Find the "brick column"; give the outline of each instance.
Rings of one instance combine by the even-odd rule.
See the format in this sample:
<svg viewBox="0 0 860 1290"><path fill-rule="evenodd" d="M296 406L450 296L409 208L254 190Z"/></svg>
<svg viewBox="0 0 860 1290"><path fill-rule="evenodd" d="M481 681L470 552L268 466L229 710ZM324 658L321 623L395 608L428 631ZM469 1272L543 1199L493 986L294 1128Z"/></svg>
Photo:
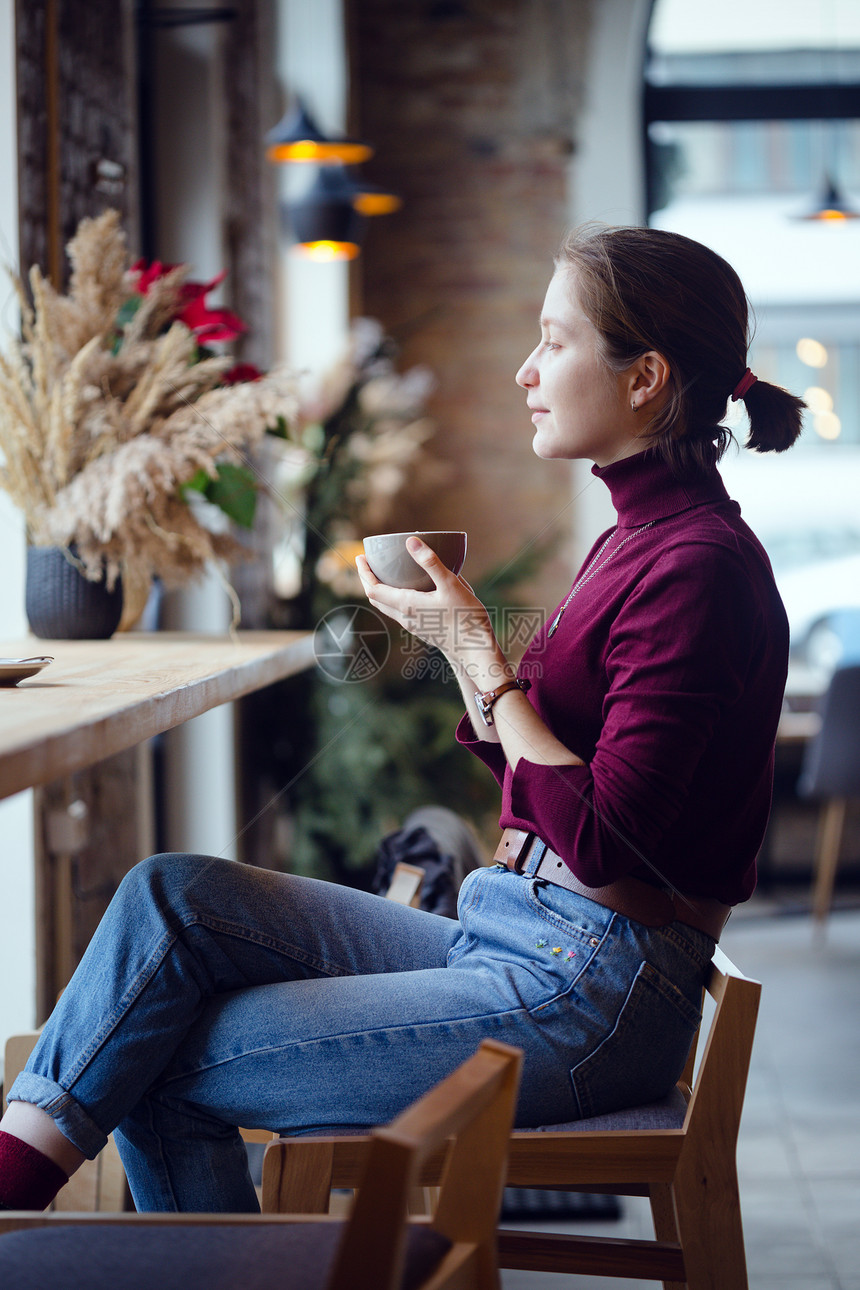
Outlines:
<svg viewBox="0 0 860 1290"><path fill-rule="evenodd" d="M573 518L571 469L564 463L539 461L531 449L532 427L513 375L538 338L537 318L556 246L568 222L568 163L576 141L591 0L495 0L491 3L405 3L401 0L353 0L350 11L354 130L374 143L377 155L365 168L366 177L401 194L405 205L398 214L371 222L359 270L358 308L381 321L402 343L402 364L426 363L440 381L430 411L439 428L431 450L451 467L450 483L430 497L418 493L402 510L401 527L465 527L471 537L466 575L472 578L513 557L538 534L558 536L558 552L530 587L540 604L556 601L571 582L570 536Z"/></svg>

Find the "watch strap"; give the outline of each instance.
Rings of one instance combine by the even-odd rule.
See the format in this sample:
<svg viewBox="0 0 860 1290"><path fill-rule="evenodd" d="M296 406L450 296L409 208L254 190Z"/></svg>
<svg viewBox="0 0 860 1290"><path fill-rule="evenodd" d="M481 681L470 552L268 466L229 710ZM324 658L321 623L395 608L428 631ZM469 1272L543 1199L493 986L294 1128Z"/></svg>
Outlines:
<svg viewBox="0 0 860 1290"><path fill-rule="evenodd" d="M515 688L526 689L526 685L518 680L510 680L490 690L483 692L477 692L474 697L478 711L485 725L491 727L494 723L492 708L496 701L505 693Z"/></svg>

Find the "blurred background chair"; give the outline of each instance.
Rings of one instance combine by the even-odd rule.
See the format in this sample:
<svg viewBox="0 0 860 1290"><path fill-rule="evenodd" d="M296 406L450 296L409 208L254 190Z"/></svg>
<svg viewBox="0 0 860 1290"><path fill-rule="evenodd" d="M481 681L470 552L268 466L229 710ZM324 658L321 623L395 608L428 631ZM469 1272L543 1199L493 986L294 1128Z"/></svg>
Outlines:
<svg viewBox="0 0 860 1290"><path fill-rule="evenodd" d="M851 798L860 797L860 663L837 668L823 699L820 728L805 749L798 789L802 796L822 799L814 864L812 899L813 921L822 929L830 910L848 803Z"/></svg>
<svg viewBox="0 0 860 1290"><path fill-rule="evenodd" d="M507 1045L485 1040L474 1055L387 1126L371 1131L361 1183L348 1220L255 1215L44 1214L0 1212L0 1282L5 1290L117 1290L184 1290L201 1284L209 1290L233 1290L237 1284L252 1290L431 1290L498 1290L496 1227L504 1179L506 1157L519 1084L522 1052ZM444 1175L435 1214L429 1220L407 1221L407 1199L423 1167L429 1158L443 1158ZM271 1146L268 1174L275 1189L284 1163L277 1144Z"/></svg>
<svg viewBox="0 0 860 1290"><path fill-rule="evenodd" d="M681 1079L673 1091L657 1103L568 1124L512 1133L507 1175L508 1186L580 1192L649 1196L656 1240L585 1236L544 1230L499 1230L499 1261L502 1268L663 1281L665 1286L704 1290L745 1290L748 1284L736 1162L736 1149L761 989L760 983L745 977L718 948L705 986L711 1000L702 1029L708 1033L697 1066L695 1044ZM263 1208L326 1212L331 1189L356 1187L369 1140L356 1135L285 1139L267 1150L263 1179ZM430 1188L439 1182L438 1162L432 1160L421 1181ZM276 1187L267 1169L277 1160L279 1169Z"/></svg>

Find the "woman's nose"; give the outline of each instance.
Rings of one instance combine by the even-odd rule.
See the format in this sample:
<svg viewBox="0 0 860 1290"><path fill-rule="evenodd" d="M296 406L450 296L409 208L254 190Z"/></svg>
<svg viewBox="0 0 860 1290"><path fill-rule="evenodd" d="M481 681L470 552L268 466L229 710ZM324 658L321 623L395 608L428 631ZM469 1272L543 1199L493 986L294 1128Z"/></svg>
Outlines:
<svg viewBox="0 0 860 1290"><path fill-rule="evenodd" d="M517 384L523 388L529 388L537 384L538 377L536 368L534 362L534 350L528 357L516 374L515 379Z"/></svg>

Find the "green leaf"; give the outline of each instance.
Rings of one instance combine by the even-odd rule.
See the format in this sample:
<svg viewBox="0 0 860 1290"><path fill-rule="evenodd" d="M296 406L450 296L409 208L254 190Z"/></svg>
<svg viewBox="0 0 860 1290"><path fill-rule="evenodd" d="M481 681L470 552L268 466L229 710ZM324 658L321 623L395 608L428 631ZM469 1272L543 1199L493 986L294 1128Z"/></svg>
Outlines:
<svg viewBox="0 0 860 1290"><path fill-rule="evenodd" d="M201 468L189 480L184 482L179 489L184 498L186 490L190 489L205 494L207 490L208 485L212 482L210 477L205 470Z"/></svg>
<svg viewBox="0 0 860 1290"><path fill-rule="evenodd" d="M243 528L250 529L254 522L257 499L257 489L254 474L248 467L231 463L220 463L216 465L217 475L214 479L207 477L203 492L206 499L220 508L230 519Z"/></svg>
<svg viewBox="0 0 860 1290"><path fill-rule="evenodd" d="M127 298L122 304L117 312L116 321L117 328L121 328L131 322L138 310L144 298L140 295L134 295Z"/></svg>
<svg viewBox="0 0 860 1290"><path fill-rule="evenodd" d="M284 416L279 415L274 425L267 426L265 433L271 436L287 440L289 437L289 431L288 424Z"/></svg>
<svg viewBox="0 0 860 1290"><path fill-rule="evenodd" d="M115 329L111 344L111 352L114 356L119 353L123 343L125 326L132 321L142 302L143 297L139 295L134 295L127 298L120 307L117 313L115 321Z"/></svg>

